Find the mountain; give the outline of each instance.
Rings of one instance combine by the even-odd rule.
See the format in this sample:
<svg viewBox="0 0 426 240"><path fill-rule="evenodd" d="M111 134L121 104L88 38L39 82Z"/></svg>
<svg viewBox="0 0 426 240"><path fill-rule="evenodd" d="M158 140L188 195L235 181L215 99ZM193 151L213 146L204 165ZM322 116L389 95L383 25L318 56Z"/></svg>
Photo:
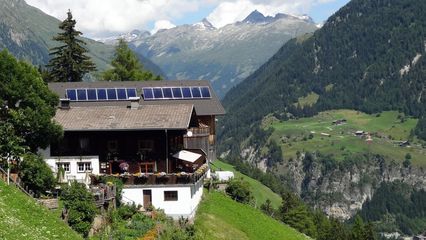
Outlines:
<svg viewBox="0 0 426 240"><path fill-rule="evenodd" d="M248 137L254 122L260 123L262 118L273 112L277 118L285 119L290 116L311 116L319 111L342 108L356 109L369 113L391 110L399 110L413 116L420 117L425 113L426 99L424 95L425 84L426 20L426 1L366 1L353 0L328 19L324 26L313 34L293 39L283 46L269 61L227 94L223 101L228 113L222 123L223 129L219 136L223 142L237 143ZM318 97L311 107L296 106L300 98L307 97L312 94Z"/></svg>
<svg viewBox="0 0 426 240"><path fill-rule="evenodd" d="M223 101L228 115L218 121L219 153L229 159L243 159L267 171L271 171L280 176L283 184L288 185L315 209L321 209L331 216L347 219L357 213L368 199L373 199L380 185L388 182L401 181L417 189L424 189L426 157L423 146L425 142L416 138L414 134L425 139L420 133L426 128L426 101L425 96L426 70L426 2L411 0L352 0L327 20L322 28L313 33L289 41L267 62L245 80L227 93ZM392 225L392 231L419 233L419 228L425 230L425 222L419 223L420 228L409 226L410 231L401 227L414 221L402 221ZM375 212L375 218L393 220L392 216ZM368 132L364 137L356 137L354 133L360 130ZM411 144L410 148L400 144L407 140ZM335 124L337 120L344 121L343 125ZM409 211L403 216L411 216Z"/></svg>
<svg viewBox="0 0 426 240"><path fill-rule="evenodd" d="M59 30L58 26L60 22L59 20L46 14L40 10L27 4L24 0L2 0L0 3L0 49L6 48L15 56L20 59L24 59L35 65L45 65L49 60L49 49L54 47L57 43L51 39L56 35ZM114 52L114 47L110 45L106 45L87 38L82 38L87 44L86 46L89 51L89 55L97 66L98 70L102 71L108 68L109 64ZM140 55L139 58L146 68L158 74L162 75L160 69L148 59Z"/></svg>
<svg viewBox="0 0 426 240"><path fill-rule="evenodd" d="M312 32L317 28L310 18L278 14L274 17L265 17L259 11L254 11L245 20L216 29L207 19L195 24L178 26L171 29L161 30L150 36L145 35L130 41L130 46L136 51L147 57L163 69L169 79L201 79L210 80L216 92L221 98L231 88L247 77L272 56L285 42L294 37Z"/></svg>

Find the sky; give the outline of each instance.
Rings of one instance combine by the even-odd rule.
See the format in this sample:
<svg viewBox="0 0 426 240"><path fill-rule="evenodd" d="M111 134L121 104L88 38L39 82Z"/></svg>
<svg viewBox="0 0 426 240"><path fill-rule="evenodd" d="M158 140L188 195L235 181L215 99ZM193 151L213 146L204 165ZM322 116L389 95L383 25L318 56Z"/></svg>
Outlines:
<svg viewBox="0 0 426 240"><path fill-rule="evenodd" d="M215 27L219 28L231 23L242 20L253 11L257 10L266 15L272 16L278 13L284 13L296 15L301 15L306 14L313 18L316 23L320 23L324 21L341 7L345 5L350 0L26 0L27 3L42 10L46 13L62 20L66 18L66 12L70 9L77 22L77 29L83 32L84 36L97 39L116 35L129 32L135 29L142 30L147 30L154 33L160 29L167 29L178 25L195 23L207 18Z"/></svg>

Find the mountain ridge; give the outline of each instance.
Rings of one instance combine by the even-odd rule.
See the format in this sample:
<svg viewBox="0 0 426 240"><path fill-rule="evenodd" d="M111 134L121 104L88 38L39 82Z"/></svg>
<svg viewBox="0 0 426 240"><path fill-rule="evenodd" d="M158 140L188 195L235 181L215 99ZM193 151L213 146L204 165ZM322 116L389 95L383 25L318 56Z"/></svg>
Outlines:
<svg viewBox="0 0 426 240"><path fill-rule="evenodd" d="M277 17L265 17L273 20L266 24L262 23L249 23L239 22L216 28L206 20L195 24L187 24L160 31L152 35L134 39L128 43L132 49L150 59L164 70L168 78L180 80L185 79L198 79L209 80L219 97L223 97L228 90L248 76L271 57L285 42L294 37L309 33L317 29L314 23L306 20L294 17L284 17L278 13Z"/></svg>
<svg viewBox="0 0 426 240"><path fill-rule="evenodd" d="M319 111L342 108L355 109L370 113L388 110L399 110L415 117L423 116L426 98L422 98L424 82L421 78L426 60L423 56L426 51L424 42L426 18L420 12L426 10L426 3L391 1L365 3L357 0L353 0L328 19L323 27L310 36L299 37L288 42L266 63L239 85L228 93L223 102L228 113L222 122L224 129L217 135L223 140L233 136L230 142L235 140L235 136L245 136L235 142L242 142L249 133L243 128L253 126L253 122L259 123L263 117L271 113L282 119L292 116L300 117L313 115ZM313 92L319 96L318 101L311 107L297 108L298 98L306 96Z"/></svg>

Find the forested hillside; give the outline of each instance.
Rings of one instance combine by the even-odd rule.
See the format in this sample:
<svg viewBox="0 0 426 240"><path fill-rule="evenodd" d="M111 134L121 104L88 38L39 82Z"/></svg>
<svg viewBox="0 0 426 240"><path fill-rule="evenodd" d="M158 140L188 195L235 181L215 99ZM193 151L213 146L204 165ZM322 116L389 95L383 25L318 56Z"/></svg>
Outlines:
<svg viewBox="0 0 426 240"><path fill-rule="evenodd" d="M9 50L13 55L19 59L25 60L35 65L44 65L50 60L49 49L54 47L56 43L52 39L59 31L59 20L46 14L37 8L30 6L23 0L1 0L0 5L0 50L5 48ZM89 51L89 55L97 66L98 70L104 70L110 67L109 63L114 51L114 47L86 38L82 38L87 44L86 46ZM147 69L159 75L164 75L159 68L148 59L139 54L138 57ZM67 9L63 9L65 18ZM76 19L77 23L80 20Z"/></svg>
<svg viewBox="0 0 426 240"><path fill-rule="evenodd" d="M405 183L399 182L392 183L385 183L381 185L372 199L363 204L363 208L360 214L363 218L376 223L381 231L386 232L394 232L399 230L405 234L411 235L423 232L426 227L426 192L423 190L417 190Z"/></svg>
<svg viewBox="0 0 426 240"><path fill-rule="evenodd" d="M426 100L424 96L426 60L424 56L426 49L426 2L413 0L375 0L369 1L353 0L328 19L323 28L311 35L307 35L292 40L286 44L265 64L242 83L230 91L223 101L228 114L220 123L222 127L218 135L221 143L220 150L225 153L229 150L236 155L240 153L240 143L245 141L252 133L255 142L261 142L268 134L257 129L265 115L271 114L278 119L285 120L292 116L311 116L322 110L342 108L361 110L367 113L379 112L386 110L398 110L415 117L423 117L426 109ZM420 118L416 132L420 137L424 137L425 119ZM300 98L317 95L311 105L300 105Z"/></svg>

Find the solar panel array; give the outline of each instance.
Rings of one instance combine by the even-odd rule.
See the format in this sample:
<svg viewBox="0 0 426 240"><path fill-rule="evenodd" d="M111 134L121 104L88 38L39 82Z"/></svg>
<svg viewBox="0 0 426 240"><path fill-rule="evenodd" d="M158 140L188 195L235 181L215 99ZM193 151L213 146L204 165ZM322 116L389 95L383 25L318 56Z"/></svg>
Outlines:
<svg viewBox="0 0 426 240"><path fill-rule="evenodd" d="M130 97L136 97L137 95L136 88L80 88L76 89L66 89L66 97L72 101L110 101L129 100Z"/></svg>
<svg viewBox="0 0 426 240"><path fill-rule="evenodd" d="M205 86L197 87L199 86L186 86L184 87L150 87L142 88L143 96L144 100L166 100L195 99L207 99L211 98L209 87Z"/></svg>

